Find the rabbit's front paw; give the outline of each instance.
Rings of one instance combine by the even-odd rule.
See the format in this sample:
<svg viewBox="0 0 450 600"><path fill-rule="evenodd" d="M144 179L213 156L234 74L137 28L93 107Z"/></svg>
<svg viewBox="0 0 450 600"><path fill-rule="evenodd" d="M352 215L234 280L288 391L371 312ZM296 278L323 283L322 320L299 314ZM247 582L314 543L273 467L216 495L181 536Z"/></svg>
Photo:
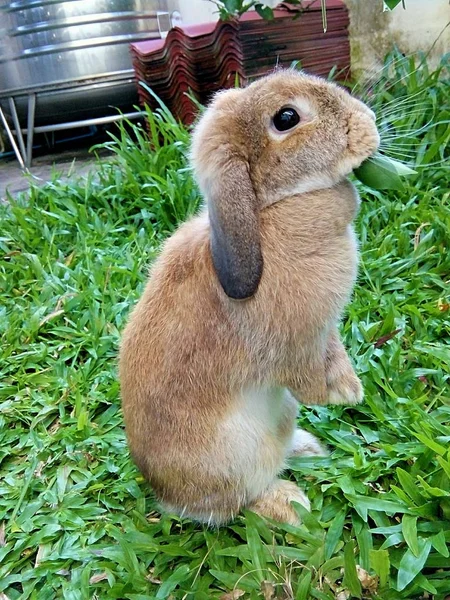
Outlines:
<svg viewBox="0 0 450 600"><path fill-rule="evenodd" d="M328 380L328 404L348 404L352 405L360 403L363 399L364 395L362 384L351 368L343 372L339 372L337 376Z"/></svg>

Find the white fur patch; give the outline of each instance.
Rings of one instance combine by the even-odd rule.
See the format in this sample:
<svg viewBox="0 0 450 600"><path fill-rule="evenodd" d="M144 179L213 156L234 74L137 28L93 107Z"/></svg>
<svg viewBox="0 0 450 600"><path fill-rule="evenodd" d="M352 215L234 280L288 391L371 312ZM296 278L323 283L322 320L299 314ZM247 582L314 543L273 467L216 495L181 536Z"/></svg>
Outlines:
<svg viewBox="0 0 450 600"><path fill-rule="evenodd" d="M302 180L294 187L289 191L289 195L297 195L306 193L322 189L326 189L336 184L336 182L331 176L324 174L319 174L321 175L311 176Z"/></svg>
<svg viewBox="0 0 450 600"><path fill-rule="evenodd" d="M243 391L236 402L235 411L231 414L220 424L218 434L218 447L216 451L219 456L226 456L228 465L216 466L220 471L225 467L227 471L244 482L248 498L254 498L258 496L272 483L274 479L283 469L295 426L295 415L292 411L292 401L286 389L277 387L253 388ZM281 421L287 417L292 416L292 433L283 438L278 433L278 428Z"/></svg>
<svg viewBox="0 0 450 600"><path fill-rule="evenodd" d="M296 429L293 436L292 440L291 455L300 457L302 456L306 457L311 456L326 456L329 454L326 450L314 435L302 429Z"/></svg>
<svg viewBox="0 0 450 600"><path fill-rule="evenodd" d="M338 182L330 176L325 174L319 174L321 175L312 176L304 178L291 188L283 188L279 194L271 194L270 201L268 202L264 202L264 206L268 206L276 203L288 197L307 193L323 189L328 189Z"/></svg>

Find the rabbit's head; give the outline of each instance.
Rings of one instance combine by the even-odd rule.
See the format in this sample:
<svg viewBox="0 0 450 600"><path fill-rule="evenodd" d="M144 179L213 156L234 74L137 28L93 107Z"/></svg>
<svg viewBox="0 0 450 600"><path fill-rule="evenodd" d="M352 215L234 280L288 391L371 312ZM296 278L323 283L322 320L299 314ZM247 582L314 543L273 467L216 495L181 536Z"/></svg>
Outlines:
<svg viewBox="0 0 450 600"><path fill-rule="evenodd" d="M379 142L374 115L368 107L348 94L345 90L330 82L292 70L280 70L254 82L245 89L232 89L218 93L197 124L193 134L191 158L199 185L207 201L211 228L211 243L214 266L222 287L228 296L235 299L246 299L255 293L262 274L263 262L259 238L259 210L288 197L333 186L342 180L377 149Z"/></svg>

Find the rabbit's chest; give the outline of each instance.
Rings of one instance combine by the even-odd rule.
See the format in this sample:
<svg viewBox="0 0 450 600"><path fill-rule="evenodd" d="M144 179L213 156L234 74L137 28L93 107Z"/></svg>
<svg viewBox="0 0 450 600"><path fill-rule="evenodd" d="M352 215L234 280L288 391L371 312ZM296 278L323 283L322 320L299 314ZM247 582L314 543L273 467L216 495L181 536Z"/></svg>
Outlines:
<svg viewBox="0 0 450 600"><path fill-rule="evenodd" d="M341 317L344 307L350 299L357 273L357 243L353 230L350 225L345 233L334 238L329 237L323 245L310 253L291 253L287 262L282 253L265 261L263 274L257 295L244 306L236 306L235 321L241 333L251 341L253 347L258 344L265 356L272 348L275 353L281 348L287 348L303 346L324 333ZM284 252L288 252L289 248L285 247Z"/></svg>
<svg viewBox="0 0 450 600"><path fill-rule="evenodd" d="M281 256L268 265L265 293L271 297L275 312L280 311L286 316L290 315L291 328L296 322L300 325L310 318L315 323L321 315L322 319L341 311L348 301L356 279L358 259L357 241L352 227L350 224L342 235L324 237L323 241L308 252L296 252L294 247L285 247L285 253L291 258L284 266ZM291 323L294 318L299 319Z"/></svg>

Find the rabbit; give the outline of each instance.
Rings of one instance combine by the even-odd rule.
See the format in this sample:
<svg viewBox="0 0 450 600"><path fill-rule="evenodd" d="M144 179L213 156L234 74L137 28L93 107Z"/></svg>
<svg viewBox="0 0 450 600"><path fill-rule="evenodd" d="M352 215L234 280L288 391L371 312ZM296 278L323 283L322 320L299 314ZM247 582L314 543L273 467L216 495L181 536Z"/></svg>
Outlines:
<svg viewBox="0 0 450 600"><path fill-rule="evenodd" d="M351 294L357 272L358 250L352 223L359 207L359 196L346 177L378 148L379 138L373 112L338 85L293 69L280 69L251 83L248 87L218 92L193 129L190 159L206 205L200 213L186 222L167 240L151 269L149 281L123 332L119 358L119 372L125 426L131 455L152 488L162 510L214 526L224 525L246 508L278 522L299 523L293 500L309 508L308 498L295 482L280 478L290 456L320 455L326 451L313 435L296 428L297 405L359 403L364 393L338 334L338 325Z"/></svg>

